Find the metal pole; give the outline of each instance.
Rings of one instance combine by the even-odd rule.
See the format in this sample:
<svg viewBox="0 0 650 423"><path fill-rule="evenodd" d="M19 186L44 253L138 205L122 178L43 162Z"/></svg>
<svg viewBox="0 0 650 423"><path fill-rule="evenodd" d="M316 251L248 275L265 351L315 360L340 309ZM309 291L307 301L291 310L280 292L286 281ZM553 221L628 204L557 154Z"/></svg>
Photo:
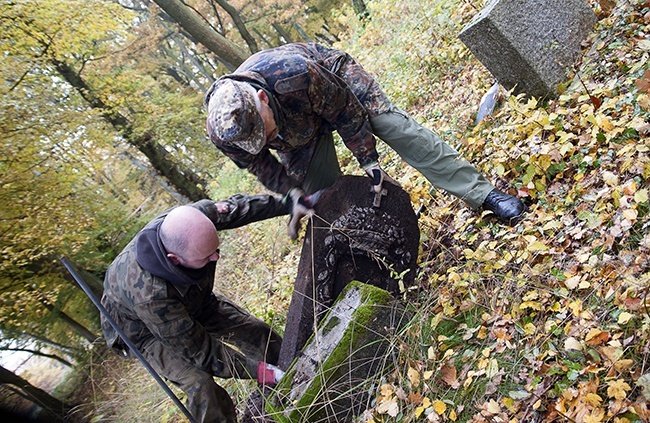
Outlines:
<svg viewBox="0 0 650 423"><path fill-rule="evenodd" d="M191 414L178 398L146 360L131 341L127 337L121 329L111 317L108 312L80 276L72 264L65 256L61 256L61 261L77 283L90 299L103 316L109 323L133 353L144 366L166 393L173 401L188 419L192 423L198 423Z"/></svg>

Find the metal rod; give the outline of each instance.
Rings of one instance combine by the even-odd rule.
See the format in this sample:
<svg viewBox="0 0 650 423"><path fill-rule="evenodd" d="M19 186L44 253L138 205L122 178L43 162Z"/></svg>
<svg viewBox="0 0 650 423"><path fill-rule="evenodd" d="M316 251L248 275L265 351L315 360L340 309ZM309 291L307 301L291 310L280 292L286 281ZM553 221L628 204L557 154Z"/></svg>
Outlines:
<svg viewBox="0 0 650 423"><path fill-rule="evenodd" d="M198 423L183 404L146 360L144 357L112 318L108 312L83 280L72 264L65 256L61 256L61 261L77 283L90 299L103 316L109 323L133 353L177 406L188 419L192 423Z"/></svg>

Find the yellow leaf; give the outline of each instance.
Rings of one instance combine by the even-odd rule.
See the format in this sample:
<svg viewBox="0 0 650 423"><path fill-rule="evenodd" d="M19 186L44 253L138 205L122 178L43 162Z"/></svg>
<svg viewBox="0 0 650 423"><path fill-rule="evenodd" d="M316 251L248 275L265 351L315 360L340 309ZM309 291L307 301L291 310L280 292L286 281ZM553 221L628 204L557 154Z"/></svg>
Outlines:
<svg viewBox="0 0 650 423"><path fill-rule="evenodd" d="M594 393L588 393L582 397L584 402L592 406L593 407L599 407L602 402L602 398L598 395Z"/></svg>
<svg viewBox="0 0 650 423"><path fill-rule="evenodd" d="M613 363L617 362L623 355L624 352L620 346L605 346L600 349L601 354L603 355L609 360Z"/></svg>
<svg viewBox="0 0 650 423"><path fill-rule="evenodd" d="M538 302L532 301L525 301L520 305L520 309L524 309L529 308L536 310L541 310L542 306L542 304Z"/></svg>
<svg viewBox="0 0 650 423"><path fill-rule="evenodd" d="M565 350L576 350L580 351L582 350L582 346L580 342L575 338L574 337L570 337L565 340L564 347L565 345Z"/></svg>
<svg viewBox="0 0 650 423"><path fill-rule="evenodd" d="M433 402L433 406L434 410L437 414L442 416L444 412L445 412L447 407L445 403L443 401L437 400Z"/></svg>
<svg viewBox="0 0 650 423"><path fill-rule="evenodd" d="M424 373L423 371L423 376L424 380L429 380L432 376L435 373L432 371L425 371Z"/></svg>
<svg viewBox="0 0 650 423"><path fill-rule="evenodd" d="M527 335L531 335L535 333L536 329L536 327L532 322L531 324L530 322L525 325L524 326L524 331Z"/></svg>
<svg viewBox="0 0 650 423"><path fill-rule="evenodd" d="M457 415L455 411L456 410L451 410L449 414L449 418L450 420L455 422L457 419Z"/></svg>
<svg viewBox="0 0 650 423"><path fill-rule="evenodd" d="M595 119L598 125L602 130L606 132L610 132L613 130L614 126L611 122L608 117L604 116L599 116Z"/></svg>
<svg viewBox="0 0 650 423"><path fill-rule="evenodd" d="M579 289L587 289L591 287L591 285L590 281L586 280L583 281L582 280L578 286Z"/></svg>
<svg viewBox="0 0 650 423"><path fill-rule="evenodd" d="M460 281L461 279L460 275L458 273L451 271L449 274L448 278L449 282L456 283Z"/></svg>
<svg viewBox="0 0 650 423"><path fill-rule="evenodd" d="M383 397L391 397L394 391L392 385L388 384L383 384L380 388L382 398Z"/></svg>
<svg viewBox="0 0 650 423"><path fill-rule="evenodd" d="M619 184L619 180L618 175L610 171L604 171L602 175L604 181L607 185L612 186L618 186Z"/></svg>
<svg viewBox="0 0 650 423"><path fill-rule="evenodd" d="M631 313L627 312L623 312L619 315L618 320L618 324L622 324L622 325L626 324L634 317Z"/></svg>
<svg viewBox="0 0 650 423"><path fill-rule="evenodd" d="M650 110L650 96L649 96L645 94L640 94L637 98L637 102L642 108L646 110Z"/></svg>
<svg viewBox="0 0 650 423"><path fill-rule="evenodd" d="M529 291L522 297L523 301L527 301L534 300L539 298L539 294L538 291L534 290L530 291Z"/></svg>
<svg viewBox="0 0 650 423"><path fill-rule="evenodd" d="M634 194L634 198L635 202L639 203L648 202L648 190L644 188L639 190Z"/></svg>
<svg viewBox="0 0 650 423"><path fill-rule="evenodd" d="M603 332L602 330L594 328L591 328L585 337L585 341L589 341L598 336L602 334Z"/></svg>
<svg viewBox="0 0 650 423"><path fill-rule="evenodd" d="M429 360L431 360L435 359L435 351L433 347L429 347L427 350L427 356Z"/></svg>
<svg viewBox="0 0 650 423"><path fill-rule="evenodd" d="M494 400L492 398L487 404L487 411L493 414L497 414L501 412L501 408L498 403Z"/></svg>
<svg viewBox="0 0 650 423"><path fill-rule="evenodd" d="M417 418L421 417L420 416L426 408L427 407L421 406L417 406L415 410L415 417Z"/></svg>
<svg viewBox="0 0 650 423"><path fill-rule="evenodd" d="M490 378L494 377L499 371L498 361L495 359L491 359L486 369L486 375L489 379Z"/></svg>
<svg viewBox="0 0 650 423"><path fill-rule="evenodd" d="M627 395L627 391L631 391L631 387L623 380L619 379L618 380L610 381L608 383L607 395L611 398L618 399L616 400L621 400L625 399Z"/></svg>
<svg viewBox="0 0 650 423"><path fill-rule="evenodd" d="M567 288L571 289L575 289L578 285L579 282L580 284L580 276L578 275L574 276L573 276L564 281L564 286L565 284Z"/></svg>
<svg viewBox="0 0 650 423"><path fill-rule="evenodd" d="M546 251L548 250L548 246L539 241L532 241L534 242L528 244L526 248L526 250L531 252L540 251Z"/></svg>
<svg viewBox="0 0 650 423"><path fill-rule="evenodd" d="M614 363L614 367L617 371L621 372L626 371L630 369L634 366L634 361L630 359L623 359Z"/></svg>
<svg viewBox="0 0 650 423"><path fill-rule="evenodd" d="M412 386L415 387L419 386L420 382L420 377L419 372L411 367L410 366L407 372L407 376Z"/></svg>
<svg viewBox="0 0 650 423"><path fill-rule="evenodd" d="M590 414L585 416L583 422L586 423L599 423L603 421L604 415L604 410L603 410L599 408L595 408Z"/></svg>
<svg viewBox="0 0 650 423"><path fill-rule="evenodd" d="M630 221L634 221L637 219L638 215L638 214L637 210L633 209L627 209L623 211L623 215L626 219Z"/></svg>
<svg viewBox="0 0 650 423"><path fill-rule="evenodd" d="M577 317L579 316L582 311L582 301L579 299L568 304L568 306L571 310L572 314Z"/></svg>

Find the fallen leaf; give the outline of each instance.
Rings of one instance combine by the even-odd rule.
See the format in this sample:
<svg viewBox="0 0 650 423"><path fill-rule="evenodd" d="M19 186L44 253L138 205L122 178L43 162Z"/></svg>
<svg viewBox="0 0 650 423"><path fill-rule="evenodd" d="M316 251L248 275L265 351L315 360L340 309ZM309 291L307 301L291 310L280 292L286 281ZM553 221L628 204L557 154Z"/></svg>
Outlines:
<svg viewBox="0 0 650 423"><path fill-rule="evenodd" d="M585 338L586 344L594 346L603 344L609 340L611 336L608 332L603 331L594 328L589 331Z"/></svg>
<svg viewBox="0 0 650 423"><path fill-rule="evenodd" d="M635 82L635 84L638 90L646 92L650 95L650 69L646 69L648 70L645 70L644 75Z"/></svg>
<svg viewBox="0 0 650 423"><path fill-rule="evenodd" d="M642 395L645 397L646 401L650 402L650 373L647 373L640 377L639 378L636 383L637 385L638 386L642 388Z"/></svg>
<svg viewBox="0 0 650 423"><path fill-rule="evenodd" d="M437 400L433 402L433 406L434 410L437 414L442 416L446 410L447 406L446 405L443 401Z"/></svg>
<svg viewBox="0 0 650 423"><path fill-rule="evenodd" d="M631 387L623 380L619 379L612 381L608 382L607 395L612 398L619 400L625 399L627 395L627 391L631 391Z"/></svg>
<svg viewBox="0 0 650 423"><path fill-rule="evenodd" d="M565 350L574 350L581 351L582 349L582 344L577 339L573 337L570 337L565 340L564 347L565 345Z"/></svg>
<svg viewBox="0 0 650 423"><path fill-rule="evenodd" d="M619 316L617 322L618 320L618 324L624 325L628 323L634 316L631 313L627 312L622 312Z"/></svg>
<svg viewBox="0 0 650 423"><path fill-rule="evenodd" d="M529 398L531 395L531 393L524 390L520 390L516 391L509 391L508 394L509 397L516 400L521 400Z"/></svg>
<svg viewBox="0 0 650 423"><path fill-rule="evenodd" d="M614 363L614 367L617 371L622 372L626 371L630 369L634 366L634 361L630 359L623 359Z"/></svg>
<svg viewBox="0 0 650 423"><path fill-rule="evenodd" d="M412 387L418 387L420 383L420 376L419 372L411 367L410 366L407 372L407 376L410 382Z"/></svg>
<svg viewBox="0 0 650 423"><path fill-rule="evenodd" d="M598 2L600 6L602 12L605 16L609 16L616 5L616 1L614 0L599 0Z"/></svg>
<svg viewBox="0 0 650 423"><path fill-rule="evenodd" d="M501 412L501 408L498 403L494 400L492 398L487 404L487 411L493 414L497 414Z"/></svg>
<svg viewBox="0 0 650 423"><path fill-rule="evenodd" d="M581 276L577 275L576 275L565 280L564 283L567 288L572 290L576 288L581 280Z"/></svg>
<svg viewBox="0 0 650 423"><path fill-rule="evenodd" d="M440 375L441 380L448 384L452 389L458 389L460 385L457 379L457 369L453 366L443 366L440 372L441 376Z"/></svg>

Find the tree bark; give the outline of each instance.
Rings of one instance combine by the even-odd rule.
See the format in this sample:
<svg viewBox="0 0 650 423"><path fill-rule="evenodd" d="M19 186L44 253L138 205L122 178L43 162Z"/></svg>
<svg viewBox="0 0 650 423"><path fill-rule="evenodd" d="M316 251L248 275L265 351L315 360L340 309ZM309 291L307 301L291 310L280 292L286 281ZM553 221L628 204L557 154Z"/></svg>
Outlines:
<svg viewBox="0 0 650 423"><path fill-rule="evenodd" d="M74 407L54 397L43 390L32 385L26 380L15 374L4 367L0 366L0 384L5 384L14 385L25 394L28 399L42 408L49 411L62 420L66 420L67 413Z"/></svg>
<svg viewBox="0 0 650 423"><path fill-rule="evenodd" d="M49 59L52 64L60 74L88 103L91 107L101 110L103 118L109 122L129 143L133 145L145 155L158 173L164 177L182 194L192 201L196 201L209 197L203 187L207 184L204 180L189 169L184 168L171 160L167 151L164 147L154 140L152 133L146 133L138 136L134 134L132 123L124 116L107 106L99 97L94 94L94 90L86 82L72 67L56 59Z"/></svg>
<svg viewBox="0 0 650 423"><path fill-rule="evenodd" d="M41 302L49 311L62 320L71 327L74 331L85 339L90 343L95 342L98 338L98 336L94 334L84 326L65 313L65 312L51 304L45 299L41 299Z"/></svg>
<svg viewBox="0 0 650 423"><path fill-rule="evenodd" d="M235 69L246 59L247 55L238 46L221 35L211 27L194 12L179 0L154 0L156 4L164 10L168 14L185 30L189 33L200 43L214 53L225 66L231 71Z"/></svg>
<svg viewBox="0 0 650 423"><path fill-rule="evenodd" d="M24 332L16 332L15 330L3 328L3 332L6 336L6 339L10 339L21 340L28 339L29 341L34 343L48 345L64 352L69 355L75 355L79 354L80 350L74 347L64 345L48 339L40 335L35 335L30 333Z"/></svg>
<svg viewBox="0 0 650 423"><path fill-rule="evenodd" d="M225 0L215 0L217 4L222 7L231 18L235 26L244 40L247 44L251 53L259 51L258 45L255 39L246 27L242 18L237 9L232 6Z"/></svg>
<svg viewBox="0 0 650 423"><path fill-rule="evenodd" d="M284 41L286 43L290 43L294 42L289 33L283 29L281 25L277 22L273 22L272 25L279 35Z"/></svg>

